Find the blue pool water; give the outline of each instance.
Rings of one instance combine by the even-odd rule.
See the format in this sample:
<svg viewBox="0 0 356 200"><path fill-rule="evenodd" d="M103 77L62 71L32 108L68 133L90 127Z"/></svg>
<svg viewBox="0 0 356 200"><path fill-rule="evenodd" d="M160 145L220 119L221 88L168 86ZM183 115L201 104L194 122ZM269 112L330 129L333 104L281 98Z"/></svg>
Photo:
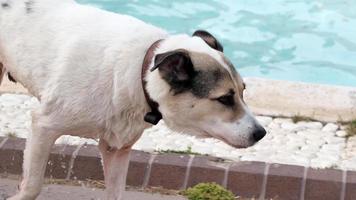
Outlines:
<svg viewBox="0 0 356 200"><path fill-rule="evenodd" d="M306 0L215 0L92 0L78 0L78 2L92 5L115 12L131 15L150 23L164 28L173 33L192 33L197 29L206 29L220 39L224 46L227 55L235 65L239 72L244 76L307 82L338 85L356 86L356 0L318 0L314 1Z"/></svg>

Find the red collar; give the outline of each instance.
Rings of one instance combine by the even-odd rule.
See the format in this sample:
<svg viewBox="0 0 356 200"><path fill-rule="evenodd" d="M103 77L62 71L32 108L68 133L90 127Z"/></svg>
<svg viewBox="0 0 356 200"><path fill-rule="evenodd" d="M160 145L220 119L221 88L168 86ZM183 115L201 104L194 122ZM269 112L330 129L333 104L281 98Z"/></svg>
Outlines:
<svg viewBox="0 0 356 200"><path fill-rule="evenodd" d="M144 122L145 121L154 125L155 125L162 119L162 115L159 110L159 104L152 99L149 95L146 88L147 82L145 79L148 71L149 71L149 67L154 56L154 52L162 40L158 40L150 46L150 47L147 51L143 61L141 77L142 85L146 101L151 109L151 111L145 114L144 118Z"/></svg>

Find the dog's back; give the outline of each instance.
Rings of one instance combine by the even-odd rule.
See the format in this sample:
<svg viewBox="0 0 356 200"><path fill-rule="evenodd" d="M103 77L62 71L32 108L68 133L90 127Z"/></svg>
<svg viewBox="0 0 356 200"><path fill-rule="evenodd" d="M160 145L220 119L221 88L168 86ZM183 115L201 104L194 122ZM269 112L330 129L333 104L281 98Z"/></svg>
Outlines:
<svg viewBox="0 0 356 200"><path fill-rule="evenodd" d="M31 37L28 36L36 31L37 23L41 23L40 16L46 12L51 10L58 4L52 0L0 0L0 74L0 85L7 75L10 81L15 81L14 77L17 77L24 84L32 88L31 84L26 84L27 80L30 81L31 73L34 71L28 66L31 62L27 59L32 56L35 50L38 54L38 50L32 44L43 36L36 34ZM59 5L64 5L65 3L74 2L73 0L61 0ZM39 43L38 42L39 48L43 48L43 44ZM35 61L39 59L31 59Z"/></svg>
<svg viewBox="0 0 356 200"><path fill-rule="evenodd" d="M166 34L164 31L129 16L121 15L108 12L92 7L78 4L73 0L0 0L0 54L5 58L3 64L7 71L19 82L23 84L33 95L38 96L52 85L63 91L75 94L80 91L70 91L87 87L93 87L93 82L99 81L103 83L110 81L114 76L115 71L121 75L134 72L126 72L133 69L140 70L145 49L153 42L161 38ZM73 83L82 86L73 88Z"/></svg>
<svg viewBox="0 0 356 200"><path fill-rule="evenodd" d="M66 115L59 124L65 124L69 126L74 122L78 124L84 124L83 127L93 126L111 128L111 119L118 119L113 117L113 113L127 113L129 109L136 111L138 107L146 106L143 93L137 92L143 89L140 81L143 60L147 50L152 43L168 36L167 32L132 17L108 12L93 7L80 5L70 0L37 0L28 5L29 1L19 0L7 0L8 4L4 7L0 6L0 61L15 80L20 83L33 95L41 100L41 104L47 106L53 116ZM135 129L141 129L145 124L136 122L144 117L136 114L135 119L130 118ZM126 121L120 121L125 128L129 130Z"/></svg>

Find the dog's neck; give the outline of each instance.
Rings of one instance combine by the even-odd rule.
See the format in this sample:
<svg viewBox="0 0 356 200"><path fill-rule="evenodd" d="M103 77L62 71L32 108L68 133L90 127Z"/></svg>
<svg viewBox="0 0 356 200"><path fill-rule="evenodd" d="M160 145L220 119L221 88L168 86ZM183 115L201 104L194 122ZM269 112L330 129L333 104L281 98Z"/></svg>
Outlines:
<svg viewBox="0 0 356 200"><path fill-rule="evenodd" d="M162 41L163 40L159 40L155 42L154 42L147 51L143 61L141 77L142 85L143 90L146 101L150 107L151 111L145 114L144 120L149 123L155 125L162 119L162 115L159 110L159 104L152 99L149 94L146 88L147 82L145 79L152 61L155 54L154 52Z"/></svg>

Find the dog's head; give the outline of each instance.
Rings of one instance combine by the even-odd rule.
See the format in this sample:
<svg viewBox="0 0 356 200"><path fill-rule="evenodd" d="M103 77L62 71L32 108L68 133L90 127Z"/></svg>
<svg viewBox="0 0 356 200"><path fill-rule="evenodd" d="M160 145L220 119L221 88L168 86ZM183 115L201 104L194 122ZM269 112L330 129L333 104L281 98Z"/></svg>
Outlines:
<svg viewBox="0 0 356 200"><path fill-rule="evenodd" d="M159 104L159 110L162 114L164 120L169 127L175 130L202 137L213 137L222 140L231 145L237 147L247 147L252 145L264 137L266 133L265 129L260 125L248 109L243 99L243 95L245 88L243 80L234 67L223 54L223 47L212 35L205 31L196 31L192 37L184 35L172 36L161 42L156 50L150 67L152 72L148 74L146 78L147 84L147 90L152 99Z"/></svg>

